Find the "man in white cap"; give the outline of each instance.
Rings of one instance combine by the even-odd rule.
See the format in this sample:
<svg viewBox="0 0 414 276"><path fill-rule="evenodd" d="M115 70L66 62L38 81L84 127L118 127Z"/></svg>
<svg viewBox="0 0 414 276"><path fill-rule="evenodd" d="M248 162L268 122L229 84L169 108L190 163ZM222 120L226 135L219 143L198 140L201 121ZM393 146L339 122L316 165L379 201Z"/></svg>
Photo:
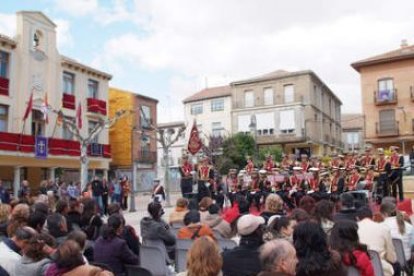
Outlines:
<svg viewBox="0 0 414 276"><path fill-rule="evenodd" d="M261 267L259 257L259 251L260 247L263 243L263 230L265 225L265 221L263 217L247 214L239 218L237 222L237 231L241 238L239 246L231 250L225 250L222 255L223 257L223 265L222 267L223 275L232 276L239 276L256 275L261 271Z"/></svg>
<svg viewBox="0 0 414 276"><path fill-rule="evenodd" d="M403 175L404 160L403 156L398 154L398 149L400 148L396 146L392 146L391 148L390 146L391 155L390 160L392 172L390 176L391 185L392 191L392 196L396 198L397 196L397 189L398 187L399 201L403 201L404 197L403 196L403 185L402 181Z"/></svg>
<svg viewBox="0 0 414 276"><path fill-rule="evenodd" d="M385 157L383 148L378 148L377 151L378 155L378 159L376 165L376 169L379 174L377 188L377 202L380 203L383 197L388 196L389 196L389 181L388 176L391 170L391 165Z"/></svg>

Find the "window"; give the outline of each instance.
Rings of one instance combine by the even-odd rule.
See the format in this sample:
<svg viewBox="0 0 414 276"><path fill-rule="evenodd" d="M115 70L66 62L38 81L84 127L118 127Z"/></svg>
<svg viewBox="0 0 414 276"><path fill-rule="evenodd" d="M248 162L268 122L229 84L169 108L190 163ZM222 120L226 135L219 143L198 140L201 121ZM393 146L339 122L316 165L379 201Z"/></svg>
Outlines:
<svg viewBox="0 0 414 276"><path fill-rule="evenodd" d="M285 85L284 88L284 103L290 103L294 102L294 85Z"/></svg>
<svg viewBox="0 0 414 276"><path fill-rule="evenodd" d="M273 89L271 88L265 88L264 91L264 105L273 105L274 100L273 99L273 94L274 96Z"/></svg>
<svg viewBox="0 0 414 276"><path fill-rule="evenodd" d="M92 131L98 124L98 122L94 121L88 121L88 133L89 135ZM99 134L90 142L93 143L98 143L99 139Z"/></svg>
<svg viewBox="0 0 414 276"><path fill-rule="evenodd" d="M148 156L150 152L150 137L146 135L142 135L141 140L141 151L142 155Z"/></svg>
<svg viewBox="0 0 414 276"><path fill-rule="evenodd" d="M141 126L143 128L151 128L152 121L151 116L151 108L148 106L142 105L141 108L140 116Z"/></svg>
<svg viewBox="0 0 414 276"><path fill-rule="evenodd" d="M394 100L394 96L393 79L381 79L383 80L378 80L378 84L377 101L381 102L383 101L387 101Z"/></svg>
<svg viewBox="0 0 414 276"><path fill-rule="evenodd" d="M9 57L9 53L2 51L0 51L0 77L4 78L8 78L8 73Z"/></svg>
<svg viewBox="0 0 414 276"><path fill-rule="evenodd" d="M5 132L7 132L8 128L8 106L4 105L0 105L0 131Z"/></svg>
<svg viewBox="0 0 414 276"><path fill-rule="evenodd" d="M64 123L63 122L62 134L62 138L66 140L73 140L73 133L70 132L68 126ZM68 120L73 120L73 118L67 117L64 118Z"/></svg>
<svg viewBox="0 0 414 276"><path fill-rule="evenodd" d="M88 94L89 98L99 99L98 98L98 82L94 80L90 79L88 81Z"/></svg>
<svg viewBox="0 0 414 276"><path fill-rule="evenodd" d="M245 91L245 95L244 93L245 99L245 107L253 107L254 105L254 92L250 90L249 91Z"/></svg>
<svg viewBox="0 0 414 276"><path fill-rule="evenodd" d="M282 110L280 113L280 129L281 133L293 133L295 129L295 114L293 109L289 110Z"/></svg>
<svg viewBox="0 0 414 276"><path fill-rule="evenodd" d="M250 115L239 115L238 118L238 132L249 132L250 130L249 126L250 124Z"/></svg>
<svg viewBox="0 0 414 276"><path fill-rule="evenodd" d="M63 72L63 93L66 94L74 95L74 81L75 77L74 74L67 72Z"/></svg>
<svg viewBox="0 0 414 276"><path fill-rule="evenodd" d="M266 113L260 113L256 114L256 121L258 133L260 135L269 135L273 134L274 130L275 123L274 122L274 113L272 112L268 112ZM260 133L259 131L260 129Z"/></svg>
<svg viewBox="0 0 414 276"><path fill-rule="evenodd" d="M390 109L386 110L381 110L379 113L379 132L392 132L396 131L395 111L394 109Z"/></svg>
<svg viewBox="0 0 414 276"><path fill-rule="evenodd" d="M202 114L203 112L203 107L202 103L198 103L196 104L192 104L191 107L191 115L195 115Z"/></svg>
<svg viewBox="0 0 414 276"><path fill-rule="evenodd" d="M211 110L212 112L217 111L223 111L224 109L224 99L222 98L218 99L215 99L211 100Z"/></svg>
<svg viewBox="0 0 414 276"><path fill-rule="evenodd" d="M45 125L44 116L42 112L38 110L33 110L32 113L32 135L37 136L44 136L45 134Z"/></svg>
<svg viewBox="0 0 414 276"><path fill-rule="evenodd" d="M359 133L357 132L351 132L346 134L346 141L348 148L348 150L353 150L358 147L359 143Z"/></svg>
<svg viewBox="0 0 414 276"><path fill-rule="evenodd" d="M212 136L214 137L218 137L223 135L223 132L224 128L222 126L221 122L213 122L212 125Z"/></svg>

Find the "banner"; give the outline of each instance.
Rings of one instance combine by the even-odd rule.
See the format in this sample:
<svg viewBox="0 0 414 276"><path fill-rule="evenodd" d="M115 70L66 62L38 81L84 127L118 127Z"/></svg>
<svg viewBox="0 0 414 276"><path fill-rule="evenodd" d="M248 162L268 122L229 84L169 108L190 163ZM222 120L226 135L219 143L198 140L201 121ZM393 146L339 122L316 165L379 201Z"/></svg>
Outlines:
<svg viewBox="0 0 414 276"><path fill-rule="evenodd" d="M190 133L190 136L188 144L188 151L193 155L197 153L202 147L202 145L203 145L201 140L199 137L199 133L196 125L196 121L194 121L194 123Z"/></svg>
<svg viewBox="0 0 414 276"><path fill-rule="evenodd" d="M48 141L46 137L38 136L36 136L35 143L35 158L42 159L47 159L48 151Z"/></svg>
<svg viewBox="0 0 414 276"><path fill-rule="evenodd" d="M90 146L90 152L91 156L102 156L103 152L103 148L101 144L97 143L91 143Z"/></svg>

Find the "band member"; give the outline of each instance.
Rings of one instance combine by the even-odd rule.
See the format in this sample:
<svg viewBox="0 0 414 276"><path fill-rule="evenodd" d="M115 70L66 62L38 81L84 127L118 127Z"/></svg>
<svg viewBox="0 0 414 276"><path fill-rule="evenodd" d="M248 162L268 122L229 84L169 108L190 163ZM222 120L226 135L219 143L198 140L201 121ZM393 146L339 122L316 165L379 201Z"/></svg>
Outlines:
<svg viewBox="0 0 414 276"><path fill-rule="evenodd" d="M287 154L282 154L282 160L280 166L283 170L289 171L293 165L292 162Z"/></svg>
<svg viewBox="0 0 414 276"><path fill-rule="evenodd" d="M313 191L317 191L319 188L319 168L313 167L308 170L312 173L312 176L308 178L309 189Z"/></svg>
<svg viewBox="0 0 414 276"><path fill-rule="evenodd" d="M390 160L391 168L391 173L390 178L392 190L392 196L396 198L397 196L397 186L398 188L399 198L401 202L403 199L403 186L402 179L403 173L402 175L404 164L404 160L403 156L398 154L398 149L400 149L396 146L392 146L391 148L390 146L391 154Z"/></svg>
<svg viewBox="0 0 414 276"><path fill-rule="evenodd" d="M182 165L180 166L181 182L181 190L182 196L186 198L190 198L193 188L193 174L192 176L193 167L189 161L188 160L188 155L183 155L182 158Z"/></svg>
<svg viewBox="0 0 414 276"><path fill-rule="evenodd" d="M265 161L263 169L264 169L268 172L270 172L273 170L271 169L275 167L274 161L273 163L273 158L271 154L268 154L266 157L266 161Z"/></svg>
<svg viewBox="0 0 414 276"><path fill-rule="evenodd" d="M384 154L384 150L382 148L378 148L378 155L379 157L377 161L376 168L379 175L378 179L377 192L378 197L377 200L379 204L384 196L389 196L389 183L388 174L390 173L391 169L391 165L386 159Z"/></svg>
<svg viewBox="0 0 414 276"><path fill-rule="evenodd" d="M245 168L247 174L250 175L251 175L251 174L254 169L254 164L251 156L247 156L246 158L247 162L247 164Z"/></svg>
<svg viewBox="0 0 414 276"><path fill-rule="evenodd" d="M290 193L292 197L293 197L297 207L299 204L300 199L304 196L306 192L305 190L306 188L304 184L305 184L304 177L302 171L302 167L293 167L293 174L289 179L290 186L291 188Z"/></svg>
<svg viewBox="0 0 414 276"><path fill-rule="evenodd" d="M316 168L321 169L322 167L322 162L320 162L319 158L316 156L312 156L310 159L310 168Z"/></svg>
<svg viewBox="0 0 414 276"><path fill-rule="evenodd" d="M373 187L374 183L375 174L374 173L374 169L375 168L371 167L367 169L366 174L364 180L364 187L362 187L363 189L371 191Z"/></svg>
<svg viewBox="0 0 414 276"><path fill-rule="evenodd" d="M332 152L331 158L332 158L329 164L330 167L333 168L339 168L341 165L340 158L336 152L334 152L333 154Z"/></svg>
<svg viewBox="0 0 414 276"><path fill-rule="evenodd" d="M344 170L342 170L339 168L334 168L333 171L333 176L332 176L330 189L331 193L340 194L344 191L345 185L345 181L343 175Z"/></svg>
<svg viewBox="0 0 414 276"><path fill-rule="evenodd" d="M239 187L238 179L237 174L237 169L230 169L228 175L226 179L227 193L227 195L232 205L235 198L236 193L240 191L241 187Z"/></svg>
<svg viewBox="0 0 414 276"><path fill-rule="evenodd" d="M305 173L307 172L310 166L308 159L308 155L306 154L301 154L301 160L300 167L302 168L302 172Z"/></svg>
<svg viewBox="0 0 414 276"><path fill-rule="evenodd" d="M351 174L348 179L347 186L347 190L349 191L353 191L357 189L357 184L360 182L361 178L360 174L359 173L357 168L355 167L350 168L352 169Z"/></svg>
<svg viewBox="0 0 414 276"><path fill-rule="evenodd" d="M351 171L356 165L356 160L354 158L352 153L348 152L345 155L344 165L346 170L349 171Z"/></svg>
<svg viewBox="0 0 414 276"><path fill-rule="evenodd" d="M209 159L210 158L206 157L202 160L202 164L199 166L198 171L198 199L200 202L202 198L208 196L208 197L212 197L213 193L213 189L214 177L214 172L213 168L209 163Z"/></svg>
<svg viewBox="0 0 414 276"><path fill-rule="evenodd" d="M259 173L257 170L253 170L251 175L251 179L249 185L247 195L247 199L250 205L254 202L257 208L259 204L256 199L256 194L259 193L260 193L259 182Z"/></svg>

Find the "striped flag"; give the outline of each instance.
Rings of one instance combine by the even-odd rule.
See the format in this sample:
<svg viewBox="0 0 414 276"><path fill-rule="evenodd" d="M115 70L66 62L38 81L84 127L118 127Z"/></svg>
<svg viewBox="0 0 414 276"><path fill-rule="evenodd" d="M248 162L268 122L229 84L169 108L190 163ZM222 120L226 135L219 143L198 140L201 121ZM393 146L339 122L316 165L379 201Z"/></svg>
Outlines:
<svg viewBox="0 0 414 276"><path fill-rule="evenodd" d="M30 96L29 101L27 105L23 119L24 122L28 117L32 110L33 106L33 91Z"/></svg>

